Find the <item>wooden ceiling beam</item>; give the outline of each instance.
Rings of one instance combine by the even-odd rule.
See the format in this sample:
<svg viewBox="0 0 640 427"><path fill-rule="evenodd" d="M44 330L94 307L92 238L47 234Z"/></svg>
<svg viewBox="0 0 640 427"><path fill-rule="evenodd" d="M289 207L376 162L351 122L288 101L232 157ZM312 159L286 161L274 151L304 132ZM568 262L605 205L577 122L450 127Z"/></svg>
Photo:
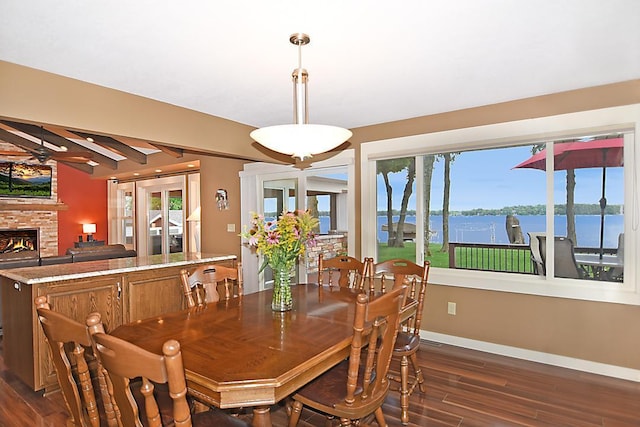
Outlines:
<svg viewBox="0 0 640 427"><path fill-rule="evenodd" d="M45 141L54 145L66 147L69 151L86 152L91 153L91 160L96 162L112 170L116 170L118 166L118 162L115 160L89 149L52 132L49 130L36 125L16 122L6 120L2 120L2 123L22 132L30 135L37 139L41 138ZM57 153L57 151L51 150L47 150L53 155ZM38 148L43 146L35 144ZM72 162L64 162L69 164Z"/></svg>
<svg viewBox="0 0 640 427"><path fill-rule="evenodd" d="M150 145L166 154L167 154L175 158L179 158L183 157L184 150L182 149L171 147L164 145L158 144L151 142L149 142Z"/></svg>
<svg viewBox="0 0 640 427"><path fill-rule="evenodd" d="M89 138L93 139L93 142L105 148L115 152L139 164L147 164L147 156L143 153L111 137L107 136L93 134L72 130L70 131L85 139Z"/></svg>
<svg viewBox="0 0 640 427"><path fill-rule="evenodd" d="M41 145L27 139L19 136L3 128L0 128L0 139L8 143L16 146L22 149L27 151L24 155L30 155L34 154L37 150L41 148Z"/></svg>

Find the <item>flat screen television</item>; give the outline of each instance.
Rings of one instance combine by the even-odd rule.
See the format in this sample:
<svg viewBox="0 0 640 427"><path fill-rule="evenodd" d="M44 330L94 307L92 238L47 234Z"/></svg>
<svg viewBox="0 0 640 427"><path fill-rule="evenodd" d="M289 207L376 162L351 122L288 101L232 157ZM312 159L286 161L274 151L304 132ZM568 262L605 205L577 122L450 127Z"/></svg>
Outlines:
<svg viewBox="0 0 640 427"><path fill-rule="evenodd" d="M19 198L23 197L34 198L50 198L52 190L52 170L51 166L38 164L32 164L9 162L0 162L0 197L6 197Z"/></svg>

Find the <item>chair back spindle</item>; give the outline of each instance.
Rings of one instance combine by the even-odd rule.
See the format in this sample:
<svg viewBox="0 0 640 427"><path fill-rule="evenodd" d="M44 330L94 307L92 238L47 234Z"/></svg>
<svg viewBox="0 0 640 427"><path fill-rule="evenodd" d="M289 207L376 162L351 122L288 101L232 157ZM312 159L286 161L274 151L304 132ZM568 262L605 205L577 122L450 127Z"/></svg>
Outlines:
<svg viewBox="0 0 640 427"><path fill-rule="evenodd" d="M207 303L219 302L220 296L218 289L218 285L223 285L224 289L224 299L228 300L235 297L241 297L243 293L242 263L238 262L236 267L231 267L220 265L211 264L199 266L191 272L186 269L181 270L180 274L181 280L181 285L185 298L186 303L189 308L202 306Z"/></svg>
<svg viewBox="0 0 640 427"><path fill-rule="evenodd" d="M417 354L420 344L420 331L430 267L430 261L425 261L422 266L406 259L393 259L375 264L370 268L371 274L369 286L371 291L375 290L375 282L379 281L381 292L388 292L387 288L394 289L400 286L408 286L408 296L401 314L401 324L392 355L400 360L400 376L389 374L388 378L400 384L395 390L400 391L401 409L401 422L406 425L409 421L408 410L410 396L417 386L422 393L426 391L423 375L417 360ZM409 370L410 363L413 368L413 375L410 379Z"/></svg>
<svg viewBox="0 0 640 427"><path fill-rule="evenodd" d="M299 389L292 397L294 402L291 410L289 427L294 427L299 420L303 406L308 406L324 413L331 417L341 418L341 425L352 425L354 420L360 420L373 413L379 426L386 426L382 406L389 388L387 376L399 325L400 314L407 292L406 286L400 286L384 295L371 296L367 293L360 293L357 297L353 327L353 333L349 358L323 374L315 380ZM346 394L344 388L336 387L341 382L346 385Z"/></svg>
<svg viewBox="0 0 640 427"><path fill-rule="evenodd" d="M51 309L46 296L39 296L34 301L39 320L45 335L64 400L70 415L69 424L82 427L90 426L97 427L101 424L102 417L109 426L117 426L117 409L112 404L102 367L93 352L93 345L87 326L80 323ZM100 394L97 400L91 377L93 371L98 381ZM69 354L65 349L69 347L73 348Z"/></svg>
<svg viewBox="0 0 640 427"><path fill-rule="evenodd" d="M318 257L318 284L333 286L337 284L339 287L363 289L364 282L367 275L367 265L366 258L364 262L350 256L338 256L331 258L325 259L321 252Z"/></svg>

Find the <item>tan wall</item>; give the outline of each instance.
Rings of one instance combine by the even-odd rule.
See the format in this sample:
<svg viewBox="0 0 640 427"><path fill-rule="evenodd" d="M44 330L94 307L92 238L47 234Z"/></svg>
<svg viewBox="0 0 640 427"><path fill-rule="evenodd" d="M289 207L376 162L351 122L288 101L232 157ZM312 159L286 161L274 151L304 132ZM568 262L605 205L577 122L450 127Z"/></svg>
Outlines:
<svg viewBox="0 0 640 427"><path fill-rule="evenodd" d="M640 307L468 289L449 286L430 286L425 313L424 328L434 332L631 368L640 369L640 329L636 326L640 316ZM29 69L0 61L0 116L16 119L139 138L185 147L189 146L209 151L239 153L239 157L255 158L256 148L248 148L250 127L166 104ZM640 103L640 79L609 85L538 97L355 129L350 143L355 149L359 166L359 144L363 142L587 110L627 104ZM238 173L243 163L237 160L203 158L201 165L201 184L203 251L240 254L240 193ZM227 212L215 209L215 191L218 187L228 189L231 207ZM446 315L447 301L458 303L458 315ZM360 215L360 185L358 177L356 215ZM236 223L236 232L226 232L228 223ZM356 229L356 241L360 242L360 230Z"/></svg>
<svg viewBox="0 0 640 427"><path fill-rule="evenodd" d="M239 234L241 230L240 217L240 186L239 173L243 168L244 161L220 158L202 157L200 165L200 174L201 192L200 196L201 206L201 229L202 241L201 245L202 251L207 253L234 254L240 259L241 255L241 240ZM218 210L215 197L216 189L226 189L228 193L229 210ZM236 231L232 232L227 231L227 224L233 224Z"/></svg>
<svg viewBox="0 0 640 427"><path fill-rule="evenodd" d="M640 306L592 302L470 289L451 286L431 285L429 289L422 327L427 331L486 342L636 369L640 369L640 329L637 325L640 318ZM623 105L640 103L640 79L615 84L532 98L499 104L355 129L351 143L357 143L532 118ZM457 316L447 315L448 301L457 302ZM360 216L360 203L358 199L357 208Z"/></svg>
<svg viewBox="0 0 640 427"><path fill-rule="evenodd" d="M70 129L91 131L102 134L129 137L152 141L178 147L189 147L211 153L224 153L242 159L269 160L263 153L264 149L250 139L249 134L253 127L180 107L73 79L6 62L0 60L0 117L46 125L54 125Z"/></svg>

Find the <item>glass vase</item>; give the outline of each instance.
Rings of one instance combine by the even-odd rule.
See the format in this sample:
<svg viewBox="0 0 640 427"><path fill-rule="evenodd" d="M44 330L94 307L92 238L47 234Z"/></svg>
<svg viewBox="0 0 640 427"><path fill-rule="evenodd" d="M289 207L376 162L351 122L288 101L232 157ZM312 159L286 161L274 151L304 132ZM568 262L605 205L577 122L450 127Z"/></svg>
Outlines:
<svg viewBox="0 0 640 427"><path fill-rule="evenodd" d="M291 290L291 266L287 265L278 265L276 266L272 266L274 276L274 280L272 302L272 310L275 311L282 312L291 310L293 305Z"/></svg>

